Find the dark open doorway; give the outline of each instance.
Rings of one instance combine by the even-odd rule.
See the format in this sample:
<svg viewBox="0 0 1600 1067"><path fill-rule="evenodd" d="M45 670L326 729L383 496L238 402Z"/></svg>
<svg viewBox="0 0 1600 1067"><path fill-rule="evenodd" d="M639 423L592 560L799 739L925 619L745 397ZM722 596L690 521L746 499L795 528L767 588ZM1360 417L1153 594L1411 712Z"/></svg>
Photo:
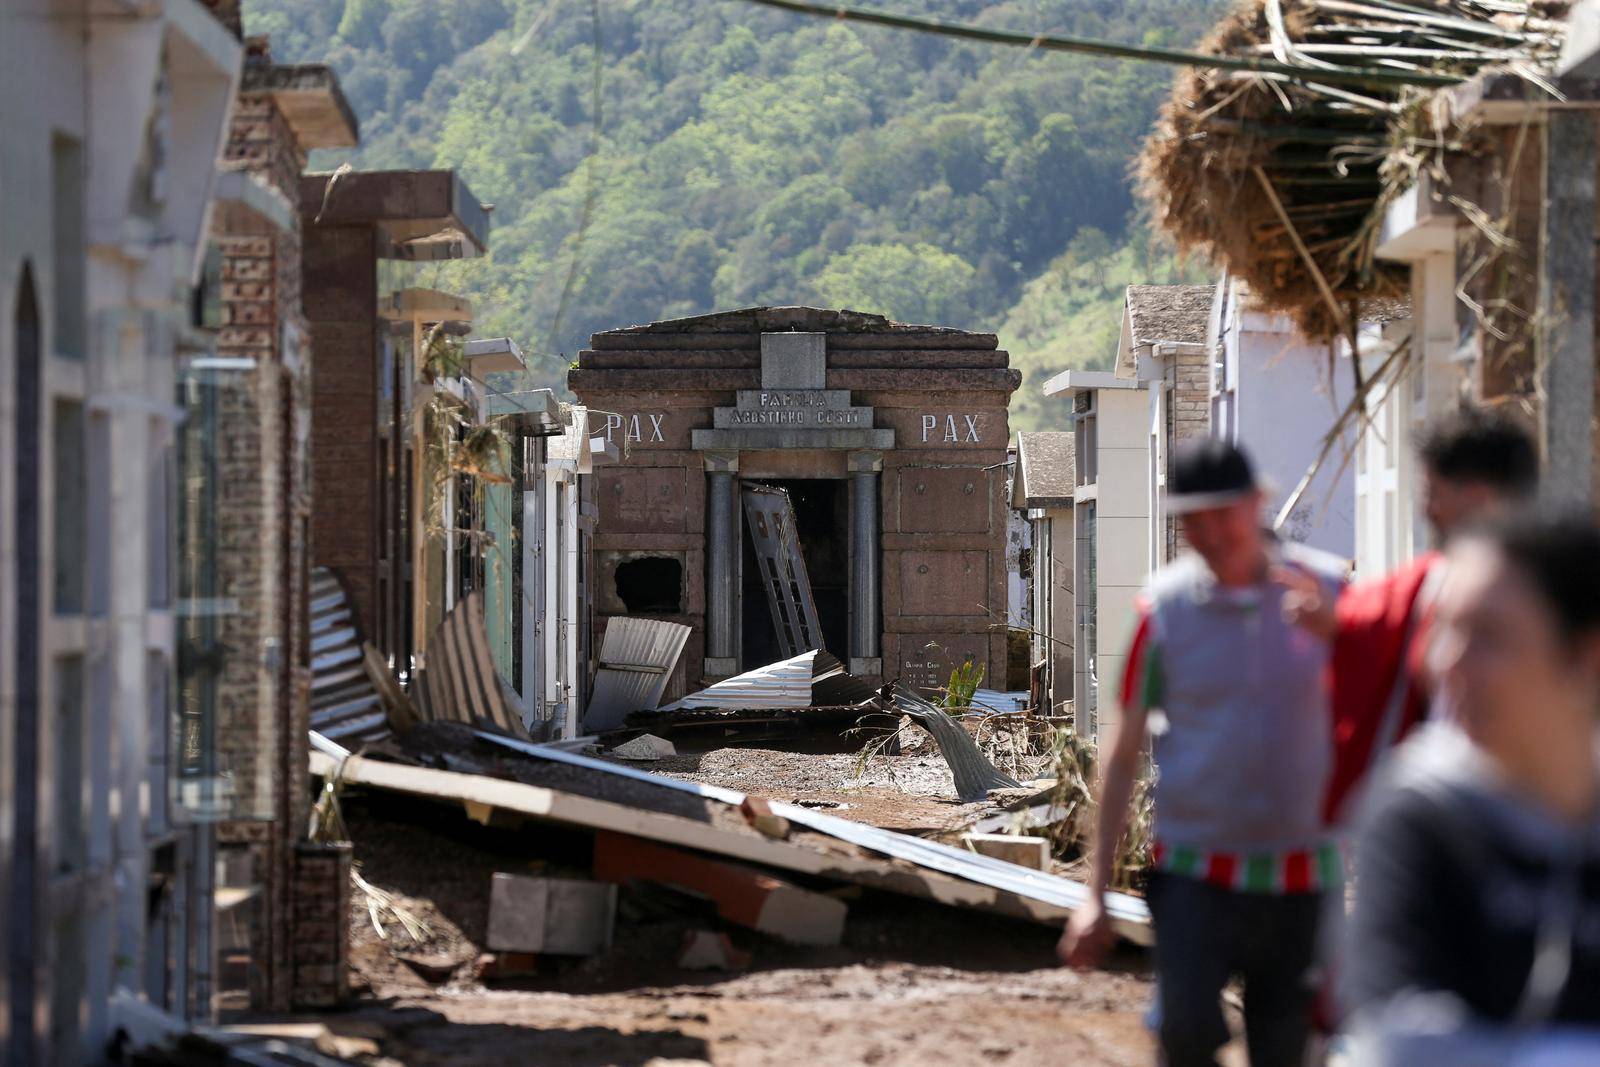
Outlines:
<svg viewBox="0 0 1600 1067"><path fill-rule="evenodd" d="M849 594L848 482L841 480L762 480L758 483L786 490L793 505L797 532L807 568L826 650L842 657L847 649ZM741 631L742 637L741 669L749 670L781 659L782 653L748 533L742 539Z"/></svg>

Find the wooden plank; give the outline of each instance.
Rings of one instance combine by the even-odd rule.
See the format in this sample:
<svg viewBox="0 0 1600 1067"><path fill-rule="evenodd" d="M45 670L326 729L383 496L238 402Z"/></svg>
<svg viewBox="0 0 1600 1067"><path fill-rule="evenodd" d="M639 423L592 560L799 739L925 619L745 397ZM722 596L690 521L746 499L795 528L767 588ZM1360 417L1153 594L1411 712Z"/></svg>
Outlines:
<svg viewBox="0 0 1600 1067"><path fill-rule="evenodd" d="M378 692L386 708L391 729L397 732L406 732L421 719L419 712L393 675L386 660L370 641L363 644L363 660L369 678Z"/></svg>
<svg viewBox="0 0 1600 1067"><path fill-rule="evenodd" d="M803 874L847 882L960 907L968 907L1059 926L1071 912L1067 908L927 870L907 869L876 858L834 854L760 836L721 829L689 819L490 777L386 763L352 755L343 761L341 781L463 804L468 801L596 831L612 831L680 847L699 850ZM1117 919L1114 924L1120 935L1138 944L1151 943L1149 926ZM325 778L336 774L340 763L323 752L311 752L310 773Z"/></svg>
<svg viewBox="0 0 1600 1067"><path fill-rule="evenodd" d="M460 648L461 612L459 604L444 620L439 632L444 653L443 664L447 668L446 677L449 681L451 698L450 717L454 720L470 724L472 720L471 708L473 703L473 696L464 672L465 664Z"/></svg>
<svg viewBox="0 0 1600 1067"><path fill-rule="evenodd" d="M501 729L510 729L510 724L507 720L489 652L487 630L484 620L482 595L475 591L470 597L459 630L463 645L462 652L467 662L467 671L475 686L480 714Z"/></svg>

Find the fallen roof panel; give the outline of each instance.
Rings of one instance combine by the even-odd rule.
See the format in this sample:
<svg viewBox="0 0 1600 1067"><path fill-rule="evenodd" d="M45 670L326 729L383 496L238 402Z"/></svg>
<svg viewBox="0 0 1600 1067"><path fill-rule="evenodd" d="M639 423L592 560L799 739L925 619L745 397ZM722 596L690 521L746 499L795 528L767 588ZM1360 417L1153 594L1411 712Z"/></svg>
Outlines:
<svg viewBox="0 0 1600 1067"><path fill-rule="evenodd" d="M724 679L659 709L664 712L691 709L719 709L728 710L803 708L812 706L812 687L816 649Z"/></svg>
<svg viewBox="0 0 1600 1067"><path fill-rule="evenodd" d="M909 870L877 856L845 855L808 845L766 837L756 832L739 832L680 816L484 775L391 763L349 754L333 755L327 743L315 744L309 760L311 774L324 779L458 803L480 813L497 809L597 831L611 831L790 871L1044 923L1059 923L1070 913L1071 906L999 888L976 879L950 876L933 869ZM1113 924L1121 936L1146 945L1152 937L1138 901L1139 914L1127 919L1127 909L1113 909ZM644 775L651 784L667 785L667 779ZM786 818L792 806L782 805Z"/></svg>
<svg viewBox="0 0 1600 1067"><path fill-rule="evenodd" d="M814 649L725 679L656 710L667 712L701 709L735 711L847 707L873 701L878 693L872 686L850 675L839 660L824 650Z"/></svg>
<svg viewBox="0 0 1600 1067"><path fill-rule="evenodd" d="M885 830L788 803L771 801L771 811L790 822L858 846L993 889L1067 913L1084 904L1088 890L1080 883L925 839ZM528 755L641 781L738 806L747 795L727 788L684 781L477 730L478 738ZM1143 899L1120 893L1108 893L1106 906L1120 935L1141 944L1150 944L1149 913Z"/></svg>

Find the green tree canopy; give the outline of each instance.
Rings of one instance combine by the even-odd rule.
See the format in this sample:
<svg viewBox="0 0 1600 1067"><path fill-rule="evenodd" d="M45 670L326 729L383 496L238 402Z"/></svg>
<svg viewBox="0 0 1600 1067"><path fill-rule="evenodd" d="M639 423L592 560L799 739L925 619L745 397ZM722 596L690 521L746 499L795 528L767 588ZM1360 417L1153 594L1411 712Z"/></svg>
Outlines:
<svg viewBox="0 0 1600 1067"><path fill-rule="evenodd" d="M907 319L996 331L1033 382L1034 367L1100 364L1113 355L1104 341L1122 284L1176 277L1169 255L1150 246L1135 222L1126 166L1171 81L1164 68L1004 48L805 17L721 0L244 0L247 32L268 34L278 60L330 62L361 121L363 144L356 152L318 153L316 166L455 167L480 199L495 204L489 256L430 268L427 283L456 288L473 299L481 330L518 337L552 385L592 331L761 302L842 304ZM895 0L894 8L1012 29L1181 45L1197 40L1219 14L1223 0ZM1049 412L1018 394L1024 423Z"/></svg>

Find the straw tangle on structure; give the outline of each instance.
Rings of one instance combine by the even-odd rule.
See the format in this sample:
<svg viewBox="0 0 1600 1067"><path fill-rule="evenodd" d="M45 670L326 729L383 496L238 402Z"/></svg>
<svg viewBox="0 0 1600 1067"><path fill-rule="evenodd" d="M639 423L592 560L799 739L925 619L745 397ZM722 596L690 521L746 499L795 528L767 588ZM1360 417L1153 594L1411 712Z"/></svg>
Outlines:
<svg viewBox="0 0 1600 1067"><path fill-rule="evenodd" d="M1270 57L1305 69L1303 78L1200 67L1183 70L1136 167L1158 223L1185 253L1199 253L1246 283L1260 307L1289 314L1309 338L1349 337L1366 303L1405 296L1405 271L1374 258L1382 215L1390 200L1411 185L1429 156L1446 147L1446 120L1431 107L1441 73L1462 79L1499 69L1541 85L1562 44L1567 0L1246 0L1201 45L1209 55ZM1318 69L1368 68L1375 76L1371 85L1318 82ZM1394 84L1396 74L1415 77L1415 84Z"/></svg>

